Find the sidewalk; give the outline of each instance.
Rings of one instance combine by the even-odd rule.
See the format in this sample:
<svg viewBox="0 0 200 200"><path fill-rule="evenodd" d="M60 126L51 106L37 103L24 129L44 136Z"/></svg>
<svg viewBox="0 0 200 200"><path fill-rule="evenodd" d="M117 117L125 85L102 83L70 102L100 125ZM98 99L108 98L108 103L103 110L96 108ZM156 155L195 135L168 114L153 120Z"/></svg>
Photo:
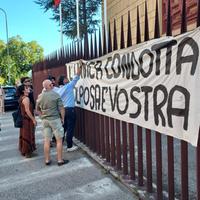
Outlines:
<svg viewBox="0 0 200 200"><path fill-rule="evenodd" d="M7 112L6 114L0 116L1 129L0 134L0 198L2 200L46 200L103 200L134 200L138 199L134 194L125 187L118 181L109 174L98 164L94 160L89 157L80 149L74 152L68 152L64 148L64 158L70 160L69 164L64 165L60 167L57 166L56 157L56 148L51 149L52 160L53 162L51 166L44 166L43 146L42 142L43 142L40 122L36 129L37 156L27 159L23 158L18 151L18 135L19 129L14 128L11 116L11 112Z"/></svg>

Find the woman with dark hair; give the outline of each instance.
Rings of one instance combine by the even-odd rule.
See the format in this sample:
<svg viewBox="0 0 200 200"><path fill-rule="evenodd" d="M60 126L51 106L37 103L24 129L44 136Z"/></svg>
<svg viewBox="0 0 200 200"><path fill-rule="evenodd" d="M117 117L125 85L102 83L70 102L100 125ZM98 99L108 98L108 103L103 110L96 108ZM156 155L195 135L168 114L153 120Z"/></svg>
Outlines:
<svg viewBox="0 0 200 200"><path fill-rule="evenodd" d="M61 75L58 80L58 84L60 88L61 87L67 83L68 81L66 77L67 76Z"/></svg>
<svg viewBox="0 0 200 200"><path fill-rule="evenodd" d="M35 139L35 127L37 124L33 112L33 107L32 103L29 98L30 88L25 86L26 85L20 85L18 88L18 92L20 97L19 100L19 104L21 111L23 119L23 126L24 127L20 128L19 145L19 150L23 156L27 157L25 158L30 158L32 153L36 150Z"/></svg>

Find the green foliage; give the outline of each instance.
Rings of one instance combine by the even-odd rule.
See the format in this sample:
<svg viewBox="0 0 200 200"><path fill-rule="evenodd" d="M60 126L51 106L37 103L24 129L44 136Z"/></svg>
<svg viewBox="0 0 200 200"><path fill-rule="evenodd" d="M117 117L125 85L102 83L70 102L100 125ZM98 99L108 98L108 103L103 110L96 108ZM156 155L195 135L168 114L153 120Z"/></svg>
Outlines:
<svg viewBox="0 0 200 200"><path fill-rule="evenodd" d="M79 17L80 31L80 35L81 39L86 33L91 33L95 32L96 29L99 24L100 20L97 15L102 2L102 0L79 0ZM63 32L66 36L72 39L76 38L77 34L77 30L76 9L76 0L62 0L62 14ZM49 10L53 10L53 15L52 19L57 21L59 23L60 18L59 17L59 11L58 7L54 7L53 2L52 0L36 0L35 3L39 5L45 12Z"/></svg>
<svg viewBox="0 0 200 200"><path fill-rule="evenodd" d="M4 85L3 84L5 81L5 79L1 77L0 78L0 85Z"/></svg>
<svg viewBox="0 0 200 200"><path fill-rule="evenodd" d="M16 36L9 39L8 48L7 50L7 45L2 41L0 39L0 76L5 82L3 83L8 83L9 72L10 70L10 73L11 83L14 84L16 79L18 79L22 76L26 75L32 68L33 64L43 59L43 48L35 41L28 42L28 43L24 42L20 36ZM8 53L8 49L9 51L9 56Z"/></svg>

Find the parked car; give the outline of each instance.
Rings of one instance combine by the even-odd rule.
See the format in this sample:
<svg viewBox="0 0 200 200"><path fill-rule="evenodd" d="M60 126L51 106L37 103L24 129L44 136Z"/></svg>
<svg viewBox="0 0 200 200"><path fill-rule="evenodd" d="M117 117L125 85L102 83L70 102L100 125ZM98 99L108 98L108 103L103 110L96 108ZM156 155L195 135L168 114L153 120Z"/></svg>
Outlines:
<svg viewBox="0 0 200 200"><path fill-rule="evenodd" d="M16 94L16 88L13 86L3 86L2 88L4 89L5 95L4 103L5 105L5 109L12 108L17 108L18 104L18 100L19 98Z"/></svg>

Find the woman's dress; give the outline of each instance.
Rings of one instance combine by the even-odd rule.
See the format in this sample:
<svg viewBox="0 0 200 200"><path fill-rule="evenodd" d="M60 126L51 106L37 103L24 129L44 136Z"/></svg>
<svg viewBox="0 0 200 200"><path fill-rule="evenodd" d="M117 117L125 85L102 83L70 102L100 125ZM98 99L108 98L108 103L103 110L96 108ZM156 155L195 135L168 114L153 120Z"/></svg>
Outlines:
<svg viewBox="0 0 200 200"><path fill-rule="evenodd" d="M24 104L22 104L22 99L23 101L24 96L21 96L19 100L19 104L20 106L23 119L23 126L21 129L20 127L19 145L19 150L23 156L27 156L27 157L31 156L32 152L36 150L35 139L35 127L32 121L26 113ZM29 109L33 116L33 106L31 102L30 101Z"/></svg>

